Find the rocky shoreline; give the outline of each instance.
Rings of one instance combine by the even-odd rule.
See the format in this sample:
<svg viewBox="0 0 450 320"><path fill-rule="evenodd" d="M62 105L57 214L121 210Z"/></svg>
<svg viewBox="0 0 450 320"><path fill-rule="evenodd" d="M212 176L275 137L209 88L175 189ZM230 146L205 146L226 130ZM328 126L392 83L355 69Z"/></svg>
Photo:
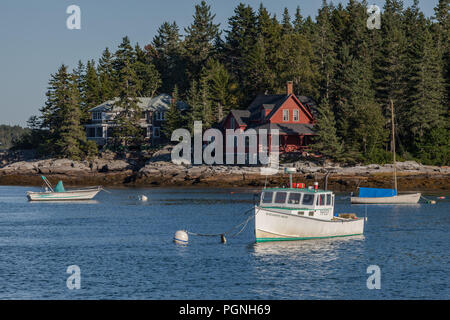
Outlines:
<svg viewBox="0 0 450 320"><path fill-rule="evenodd" d="M111 187L204 187L213 188L262 187L266 182L266 177L260 174L260 167L219 165L214 166L202 165L195 166L176 165L169 161L156 158L151 159L144 163L139 163L132 160L98 159L87 161L75 161L64 159L54 159L13 162L0 166L0 185L41 186L42 182L40 176L44 175L52 181L63 180L66 186L85 186L100 185ZM280 165L279 174L267 177L267 186L288 185L288 178L283 172L283 167L296 167L298 172L295 176L295 182L306 182L309 186L316 180L323 188L326 174L330 173L328 180L328 188L335 191L355 191L358 186L379 187L391 188L393 184L392 174L393 168L391 164L342 167L337 164L320 165L306 161L301 161L292 163ZM425 166L412 161L397 163L399 190L416 191L450 191L450 167Z"/></svg>

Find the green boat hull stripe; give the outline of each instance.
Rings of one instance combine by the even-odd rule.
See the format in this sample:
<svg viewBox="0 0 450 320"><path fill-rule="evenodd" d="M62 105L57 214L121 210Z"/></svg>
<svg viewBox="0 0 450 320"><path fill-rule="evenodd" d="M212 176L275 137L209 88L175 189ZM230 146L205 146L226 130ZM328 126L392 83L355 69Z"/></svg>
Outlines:
<svg viewBox="0 0 450 320"><path fill-rule="evenodd" d="M260 242L277 241L286 241L305 240L320 239L333 238L342 237L355 236L362 235L362 233L358 233L360 234L339 235L335 236L313 237L297 237L277 238L278 237L270 238L256 238L256 242Z"/></svg>
<svg viewBox="0 0 450 320"><path fill-rule="evenodd" d="M277 209L286 210L303 211L323 211L332 209L332 207L321 209L319 208L309 208L311 209L303 208L291 208L285 207L267 206L263 206L259 208L266 209Z"/></svg>

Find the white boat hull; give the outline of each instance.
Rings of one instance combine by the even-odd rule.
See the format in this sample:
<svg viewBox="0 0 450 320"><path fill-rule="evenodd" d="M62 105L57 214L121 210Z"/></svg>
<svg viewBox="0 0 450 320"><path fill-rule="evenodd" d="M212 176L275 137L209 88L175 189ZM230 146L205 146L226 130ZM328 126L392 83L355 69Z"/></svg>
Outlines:
<svg viewBox="0 0 450 320"><path fill-rule="evenodd" d="M27 196L30 201L68 201L91 200L103 189L99 188L94 189L76 190L72 190L64 192L27 192Z"/></svg>
<svg viewBox="0 0 450 320"><path fill-rule="evenodd" d="M274 241L281 241L302 240L326 238L352 236L363 234L364 228L364 218L350 219L325 220L303 216L291 213L283 213L258 207L255 207L255 234L257 242Z"/></svg>
<svg viewBox="0 0 450 320"><path fill-rule="evenodd" d="M414 194L410 194L400 195L389 197L371 197L373 198L365 197L351 197L351 203L354 204L415 204L419 202L421 195L421 193L418 193Z"/></svg>

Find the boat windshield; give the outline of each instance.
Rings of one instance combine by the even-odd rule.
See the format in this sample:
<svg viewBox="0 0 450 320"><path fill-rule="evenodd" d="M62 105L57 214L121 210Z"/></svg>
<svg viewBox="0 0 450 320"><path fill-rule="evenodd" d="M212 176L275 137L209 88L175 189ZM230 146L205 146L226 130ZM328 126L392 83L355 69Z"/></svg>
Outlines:
<svg viewBox="0 0 450 320"><path fill-rule="evenodd" d="M274 203L282 204L286 202L287 194L287 192L276 192L275 199Z"/></svg>
<svg viewBox="0 0 450 320"><path fill-rule="evenodd" d="M304 194L302 202L303 205L313 205L314 201L314 194Z"/></svg>
<svg viewBox="0 0 450 320"><path fill-rule="evenodd" d="M272 203L273 196L273 192L263 192L262 197L262 203Z"/></svg>
<svg viewBox="0 0 450 320"><path fill-rule="evenodd" d="M299 193L296 193L292 192L289 194L288 203L289 204L300 204L301 196L303 194Z"/></svg>

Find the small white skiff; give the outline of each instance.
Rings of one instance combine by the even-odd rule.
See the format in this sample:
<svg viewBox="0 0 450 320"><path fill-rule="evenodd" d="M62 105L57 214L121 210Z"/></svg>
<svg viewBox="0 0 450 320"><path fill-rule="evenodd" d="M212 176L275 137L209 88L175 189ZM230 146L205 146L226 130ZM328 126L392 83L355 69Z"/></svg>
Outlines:
<svg viewBox="0 0 450 320"><path fill-rule="evenodd" d="M100 186L87 188L83 188L70 190L66 190L63 185L64 184L60 180L54 189L45 176L40 176L45 184L45 192L27 192L27 197L29 201L67 201L86 200L90 200L94 198L99 192L104 189Z"/></svg>
<svg viewBox="0 0 450 320"><path fill-rule="evenodd" d="M65 201L86 200L90 200L94 198L101 190L102 192L102 187L94 187L96 188L91 188L72 190L67 190L64 192L56 192L52 191L40 192L27 192L27 196L30 201Z"/></svg>
<svg viewBox="0 0 450 320"><path fill-rule="evenodd" d="M387 197L351 197L351 203L354 204L416 204L420 201L421 193L415 193L413 194L406 194L398 195Z"/></svg>

